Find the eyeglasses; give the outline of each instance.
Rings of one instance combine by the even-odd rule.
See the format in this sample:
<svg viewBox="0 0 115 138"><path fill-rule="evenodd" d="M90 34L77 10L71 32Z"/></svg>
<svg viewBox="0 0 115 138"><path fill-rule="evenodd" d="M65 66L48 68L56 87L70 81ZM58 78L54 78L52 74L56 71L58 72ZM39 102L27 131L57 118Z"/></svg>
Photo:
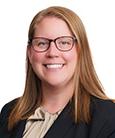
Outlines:
<svg viewBox="0 0 115 138"><path fill-rule="evenodd" d="M37 52L44 52L48 50L50 46L51 42L54 42L57 49L64 52L71 50L73 48L74 44L77 40L75 37L69 36L60 36L62 37L58 37L55 39L50 39L42 37L34 37L30 42L31 45L33 49Z"/></svg>

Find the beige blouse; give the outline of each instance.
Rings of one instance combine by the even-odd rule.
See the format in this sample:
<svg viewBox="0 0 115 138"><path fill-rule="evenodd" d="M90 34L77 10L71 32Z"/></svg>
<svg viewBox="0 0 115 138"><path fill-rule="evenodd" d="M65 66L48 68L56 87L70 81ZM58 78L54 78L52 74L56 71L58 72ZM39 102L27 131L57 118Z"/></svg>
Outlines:
<svg viewBox="0 0 115 138"><path fill-rule="evenodd" d="M23 134L23 138L43 138L46 133L51 126L57 118L61 111L58 112L54 114L52 114L46 111L41 107L40 107L36 109L34 114L29 117L27 121L25 129Z"/></svg>

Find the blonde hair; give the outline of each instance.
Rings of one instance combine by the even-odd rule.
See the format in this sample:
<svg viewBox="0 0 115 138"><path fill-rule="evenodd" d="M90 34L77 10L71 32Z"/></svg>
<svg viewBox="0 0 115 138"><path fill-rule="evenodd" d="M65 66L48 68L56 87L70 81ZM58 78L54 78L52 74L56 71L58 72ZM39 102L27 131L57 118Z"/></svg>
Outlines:
<svg viewBox="0 0 115 138"><path fill-rule="evenodd" d="M78 63L76 67L76 71L74 77L75 83L73 99L74 109L74 116L75 122L78 122L83 121L87 123L89 122L91 118L90 113L90 108L91 96L94 96L103 99L108 99L108 98L104 93L104 91L102 86L99 80L93 65L91 54L85 29L83 24L80 18L72 11L71 10L64 7L53 6L45 9L39 12L33 19L30 25L28 36L28 44L32 40L36 27L44 18L49 16L52 17L56 17L61 19L65 21L73 34L77 39L78 44L79 48L78 59ZM19 98L14 108L10 113L8 125L9 129L12 129L15 124L19 121L25 119L27 119L35 110L40 104L42 99L41 87L40 83L41 83L39 78L38 78L34 72L27 56L27 72L25 88L23 96Z"/></svg>

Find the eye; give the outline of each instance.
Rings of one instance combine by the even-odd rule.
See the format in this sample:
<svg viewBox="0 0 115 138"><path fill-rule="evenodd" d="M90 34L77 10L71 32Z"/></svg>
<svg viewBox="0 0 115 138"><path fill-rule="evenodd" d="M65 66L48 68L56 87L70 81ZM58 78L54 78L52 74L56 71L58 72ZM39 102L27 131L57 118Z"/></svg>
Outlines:
<svg viewBox="0 0 115 138"><path fill-rule="evenodd" d="M44 48L48 46L49 44L49 42L47 40L43 39L36 39L33 41L33 45L40 48Z"/></svg>
<svg viewBox="0 0 115 138"><path fill-rule="evenodd" d="M40 41L42 42L38 42L35 44L39 47L41 47L47 45L47 43L45 42Z"/></svg>
<svg viewBox="0 0 115 138"><path fill-rule="evenodd" d="M66 45L71 45L72 41L69 39L66 39L58 41L58 44L61 45L65 46Z"/></svg>
<svg viewBox="0 0 115 138"><path fill-rule="evenodd" d="M60 41L60 44L65 45L67 44L68 45L72 44L70 42L66 40L67 41L63 40L65 41Z"/></svg>

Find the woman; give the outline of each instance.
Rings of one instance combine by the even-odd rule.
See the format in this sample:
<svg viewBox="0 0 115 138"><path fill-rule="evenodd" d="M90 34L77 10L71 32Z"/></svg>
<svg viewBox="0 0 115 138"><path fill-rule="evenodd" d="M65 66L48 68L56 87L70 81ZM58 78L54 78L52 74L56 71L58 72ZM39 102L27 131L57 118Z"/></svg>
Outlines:
<svg viewBox="0 0 115 138"><path fill-rule="evenodd" d="M27 55L27 72L25 88L23 96L12 101L4 106L1 112L0 119L0 137L3 138L71 138L115 138L115 105L105 94L102 86L98 78L93 65L89 46L85 30L82 22L78 16L72 11L66 8L62 7L55 7L50 7L39 12L33 19L30 25L28 38Z"/></svg>

